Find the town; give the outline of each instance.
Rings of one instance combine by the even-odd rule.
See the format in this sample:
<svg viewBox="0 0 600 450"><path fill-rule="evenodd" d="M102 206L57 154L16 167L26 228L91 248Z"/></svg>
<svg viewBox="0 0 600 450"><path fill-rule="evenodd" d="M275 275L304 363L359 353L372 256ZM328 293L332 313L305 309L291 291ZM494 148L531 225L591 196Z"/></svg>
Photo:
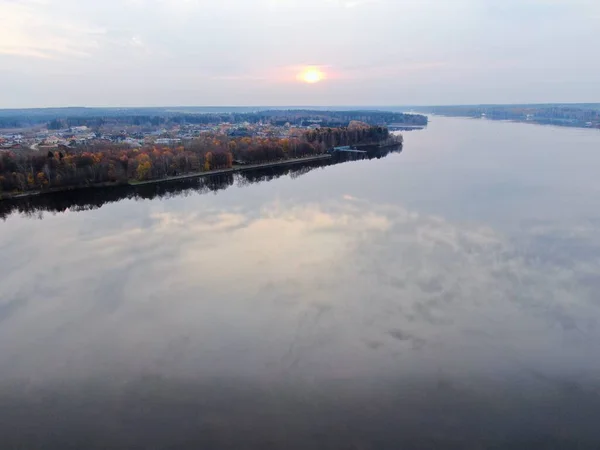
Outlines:
<svg viewBox="0 0 600 450"><path fill-rule="evenodd" d="M0 150L24 151L87 150L112 146L139 148L150 146L177 146L206 134L239 138L248 137L287 139L296 136L307 130L347 126L352 121L360 121L370 125L387 126L392 130L408 130L427 126L427 117L419 115L374 111L322 111L300 110L291 111L275 110L239 113L172 113L161 111L148 111L155 114L134 110L119 114L109 111L93 110L95 115L86 115L75 109L68 108L48 116L42 115L38 118L27 112L7 114L7 110L0 112Z"/></svg>
<svg viewBox="0 0 600 450"><path fill-rule="evenodd" d="M305 127L277 126L262 123L254 124L244 123L234 124L224 123L203 125L195 124L160 126L101 127L75 126L56 129L42 128L0 134L0 149L46 151L83 149L100 145L107 145L111 144L133 148L156 145L165 146L176 146L187 140L191 140L207 133L218 135L240 137L274 137L285 138L291 136L299 129L319 128L319 124L312 124Z"/></svg>

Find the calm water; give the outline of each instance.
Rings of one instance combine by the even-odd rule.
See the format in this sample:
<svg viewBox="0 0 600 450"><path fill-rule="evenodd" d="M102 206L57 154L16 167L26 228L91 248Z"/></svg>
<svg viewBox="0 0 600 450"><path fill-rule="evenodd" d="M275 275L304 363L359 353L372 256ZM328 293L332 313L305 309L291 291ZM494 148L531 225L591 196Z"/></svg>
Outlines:
<svg viewBox="0 0 600 450"><path fill-rule="evenodd" d="M383 158L294 171L278 178L267 175L200 182L154 193L91 195L93 206L65 199L49 213L28 205L26 214L5 212L0 227L0 446L4 448L247 448L251 449L544 448L598 448L600 444L600 186L600 132L485 121L433 117L428 130L406 133L404 151Z"/></svg>

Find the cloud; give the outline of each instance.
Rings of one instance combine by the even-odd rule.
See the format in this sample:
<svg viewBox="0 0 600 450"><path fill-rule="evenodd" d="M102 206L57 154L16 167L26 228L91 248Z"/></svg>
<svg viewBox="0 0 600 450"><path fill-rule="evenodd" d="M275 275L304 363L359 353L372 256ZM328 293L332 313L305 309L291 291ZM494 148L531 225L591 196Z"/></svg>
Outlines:
<svg viewBox="0 0 600 450"><path fill-rule="evenodd" d="M4 20L0 33L0 62L4 69L0 74L0 84L19 77L16 87L4 96L2 106L55 106L75 103L88 105L225 104L387 104L515 102L598 100L600 92L591 77L600 69L597 59L580 57L592 53L599 36L596 17L600 14L600 2L581 0L568 1L510 0L499 2L472 0L439 1L429 0L225 0L217 2L204 0L106 0L94 3L71 0L0 0L0 15ZM327 68L328 81L308 88L294 82L297 72L289 73L288 68L309 64ZM73 74L81 86L97 85L100 77L106 91L80 88L63 76ZM562 27L561 39L555 40L557 22ZM541 83L551 72L554 83Z"/></svg>
<svg viewBox="0 0 600 450"><path fill-rule="evenodd" d="M143 47L144 45L143 41L142 40L139 36L133 36L130 40L130 45L134 47Z"/></svg>
<svg viewBox="0 0 600 450"><path fill-rule="evenodd" d="M330 3L348 8L354 8L371 4L376 4L381 2L381 0L326 0Z"/></svg>
<svg viewBox="0 0 600 450"><path fill-rule="evenodd" d="M46 217L44 221L7 220L0 242L8 261L0 288L0 362L8 375L18 376L25 373L34 378L74 376L73 367L85 376L102 369L143 368L170 351L161 345L184 335L200 352L220 346L239 348L262 337L266 328L273 339L264 353L252 353L251 367L304 367L332 373L331 352L356 371L365 366L364 345L381 355L369 363L386 366L391 361L417 361L424 352L440 364L477 370L477 360L508 369L516 365L505 357L526 352L534 363L555 364L567 358L572 369L591 364L580 348L594 349L600 341L600 330L591 319L597 315L596 293L600 283L597 257L600 241L593 226L574 230L557 226L534 225L523 242L514 242L490 228L456 223L395 205L377 204L356 198L290 205L276 200L251 209L218 207L206 196L170 199L167 206L153 202L125 202L94 211ZM217 373L240 360L226 356L210 367ZM90 218L100 227L89 230ZM582 257L581 250L588 248L589 257ZM197 367L185 366L194 374Z"/></svg>
<svg viewBox="0 0 600 450"><path fill-rule="evenodd" d="M105 34L105 30L73 19L66 15L52 13L54 12L53 4L48 1L32 0L26 0L15 2L5 0L0 2L0 15L4 24L0 28L0 54L18 56L51 59L63 59L69 57L83 57L90 56L91 52L99 46L98 38Z"/></svg>

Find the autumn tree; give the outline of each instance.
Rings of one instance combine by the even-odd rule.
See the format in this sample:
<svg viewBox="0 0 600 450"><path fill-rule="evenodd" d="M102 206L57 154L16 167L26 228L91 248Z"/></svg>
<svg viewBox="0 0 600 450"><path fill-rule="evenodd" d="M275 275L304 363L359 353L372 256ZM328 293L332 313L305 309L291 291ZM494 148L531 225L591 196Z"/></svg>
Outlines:
<svg viewBox="0 0 600 450"><path fill-rule="evenodd" d="M137 157L138 166L136 171L137 175L137 179L140 181L144 180L148 180L150 177L152 168L152 164L150 158L148 154L142 154Z"/></svg>
<svg viewBox="0 0 600 450"><path fill-rule="evenodd" d="M204 171L210 171L212 166L211 167L212 161L212 156L213 158L212 152L208 152L205 154L204 161Z"/></svg>

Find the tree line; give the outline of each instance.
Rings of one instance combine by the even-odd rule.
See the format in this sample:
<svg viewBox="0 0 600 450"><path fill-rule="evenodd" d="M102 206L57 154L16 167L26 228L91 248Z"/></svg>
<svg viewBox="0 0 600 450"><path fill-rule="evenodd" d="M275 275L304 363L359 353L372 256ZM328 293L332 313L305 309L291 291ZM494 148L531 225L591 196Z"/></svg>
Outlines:
<svg viewBox="0 0 600 450"><path fill-rule="evenodd" d="M484 116L489 119L500 120L526 121L537 123L580 127L590 123L596 127L600 127L600 104L550 105L495 105L437 106L420 108L420 110L440 115L478 118Z"/></svg>
<svg viewBox="0 0 600 450"><path fill-rule="evenodd" d="M180 112L157 108L104 109L100 108L54 108L56 109L22 110L0 110L0 128L18 128L45 124L48 129L55 130L84 125L94 129L104 126L130 126L153 127L177 125L203 125L225 123L237 124L246 122L254 124L261 122L277 125L294 124L305 125L317 120L323 126L334 127L347 126L352 121L360 121L373 125L384 125L392 123L399 123L423 126L427 124L427 117L419 114L409 114L387 111L354 110L350 111L294 110L232 111L199 112L187 111Z"/></svg>
<svg viewBox="0 0 600 450"><path fill-rule="evenodd" d="M385 142L400 142L384 127L370 126L354 122L349 128L324 128L307 131L299 131L286 138L268 137L246 137L238 138L222 135L206 134L177 146L150 146L135 150L122 145L107 143L96 144L80 150L65 147L52 151L43 152L29 151L0 153L0 194L24 192L31 190L45 190L107 184L125 184L131 181L141 181L166 178L172 176L230 168L235 164L255 164L321 154L338 145L363 145Z"/></svg>
<svg viewBox="0 0 600 450"><path fill-rule="evenodd" d="M322 126L329 127L342 127L347 126L353 121L360 121L372 125L384 125L392 123L399 123L420 126L427 125L427 117L422 115L398 113L381 111L324 111L302 110L269 110L252 113L217 113L158 115L137 115L85 117L72 116L64 118L55 118L47 123L47 129L56 130L85 125L91 128L98 128L104 125L117 126L133 126L150 127L182 125L204 125L226 123L238 124L247 122L252 124L265 123L282 126L288 123L296 125L308 125L312 123L318 123Z"/></svg>

